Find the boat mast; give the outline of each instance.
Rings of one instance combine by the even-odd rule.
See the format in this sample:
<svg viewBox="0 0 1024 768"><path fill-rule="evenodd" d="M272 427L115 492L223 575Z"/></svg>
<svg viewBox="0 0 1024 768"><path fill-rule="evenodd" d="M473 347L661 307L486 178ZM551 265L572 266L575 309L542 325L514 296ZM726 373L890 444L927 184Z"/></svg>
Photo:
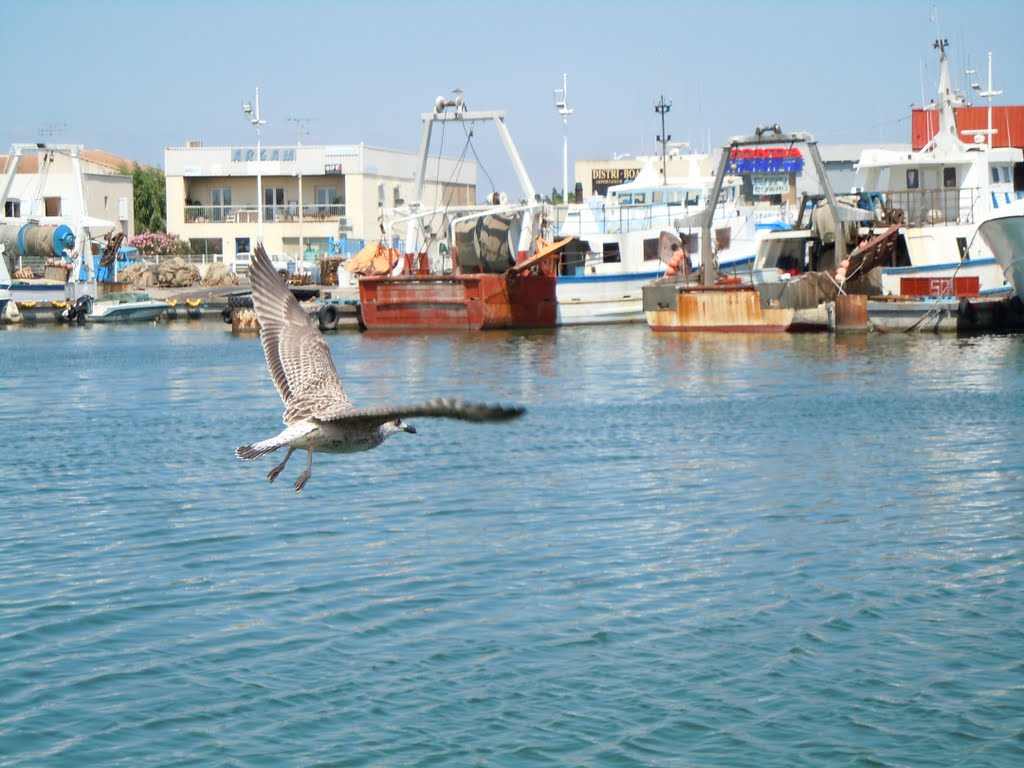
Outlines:
<svg viewBox="0 0 1024 768"><path fill-rule="evenodd" d="M563 73L563 84L561 89L555 89L554 93L556 109L563 120L563 171L562 202L567 202L568 188L568 136L567 121L569 116L573 113L573 109L568 107L567 96L567 74ZM579 203L577 199L573 201Z"/></svg>

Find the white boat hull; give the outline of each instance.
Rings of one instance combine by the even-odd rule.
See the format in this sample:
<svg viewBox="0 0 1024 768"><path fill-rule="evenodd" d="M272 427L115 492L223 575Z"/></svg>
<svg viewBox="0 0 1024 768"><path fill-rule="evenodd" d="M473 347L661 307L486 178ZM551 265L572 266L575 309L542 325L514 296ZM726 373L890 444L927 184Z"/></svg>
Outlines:
<svg viewBox="0 0 1024 768"><path fill-rule="evenodd" d="M166 310L169 306L164 302L152 300L146 301L108 304L100 301L94 303L93 310L88 316L89 322L145 322L157 320Z"/></svg>
<svg viewBox="0 0 1024 768"><path fill-rule="evenodd" d="M642 273L603 275L559 276L556 286L557 310L557 325L596 324L634 322L643 322L642 287L660 276L660 272L644 272Z"/></svg>

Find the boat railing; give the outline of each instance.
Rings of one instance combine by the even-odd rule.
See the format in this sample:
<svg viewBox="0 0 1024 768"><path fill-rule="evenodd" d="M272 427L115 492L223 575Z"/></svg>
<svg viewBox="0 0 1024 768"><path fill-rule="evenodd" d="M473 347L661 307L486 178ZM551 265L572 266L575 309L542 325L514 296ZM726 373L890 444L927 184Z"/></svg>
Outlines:
<svg viewBox="0 0 1024 768"><path fill-rule="evenodd" d="M184 209L184 223L258 223L259 211L256 205L187 205ZM313 204L301 206L302 218L307 221L333 221L345 217L346 205L334 203L332 204ZM296 202L286 204L264 205L263 210L264 223L287 223L299 221L300 208Z"/></svg>
<svg viewBox="0 0 1024 768"><path fill-rule="evenodd" d="M595 205L581 204L556 206L552 207L550 226L560 237L600 234L619 234L656 229L671 229L675 220L696 209L676 203L606 205Z"/></svg>
<svg viewBox="0 0 1024 768"><path fill-rule="evenodd" d="M900 190L883 192L888 210L902 209L904 216L904 221L910 226L963 223L974 223L984 216L984 202L983 191L979 188L950 188L948 189L914 190Z"/></svg>

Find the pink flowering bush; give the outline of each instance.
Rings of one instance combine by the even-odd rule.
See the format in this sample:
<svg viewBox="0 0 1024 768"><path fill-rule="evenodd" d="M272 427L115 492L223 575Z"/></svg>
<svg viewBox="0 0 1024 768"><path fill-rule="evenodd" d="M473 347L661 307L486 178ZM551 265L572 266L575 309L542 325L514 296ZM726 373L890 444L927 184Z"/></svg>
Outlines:
<svg viewBox="0 0 1024 768"><path fill-rule="evenodd" d="M152 232L148 232L134 236L128 241L128 245L137 248L140 254L146 256L186 255L190 253L189 243L180 239L177 235Z"/></svg>

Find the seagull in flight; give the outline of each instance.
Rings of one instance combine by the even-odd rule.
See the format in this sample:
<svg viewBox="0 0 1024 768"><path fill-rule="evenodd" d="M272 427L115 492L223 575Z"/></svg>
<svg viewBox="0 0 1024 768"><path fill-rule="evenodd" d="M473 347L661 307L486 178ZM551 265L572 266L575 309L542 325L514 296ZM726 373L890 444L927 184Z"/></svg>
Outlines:
<svg viewBox="0 0 1024 768"><path fill-rule="evenodd" d="M415 434L417 430L404 419L419 417L446 418L475 422L499 422L514 419L524 412L525 408L469 403L452 399L435 399L417 405L355 408L346 395L327 343L314 320L307 315L273 266L260 243L252 254L249 272L254 306L260 328L260 336L270 374L285 406L283 420L286 428L274 437L236 448L236 457L245 460L253 460L284 447L288 449L284 460L268 472L267 479L272 483L283 470L292 454L301 448L308 452L307 465L294 484L295 492L300 494L311 476L313 452L350 453L375 448L390 436L403 432Z"/></svg>

